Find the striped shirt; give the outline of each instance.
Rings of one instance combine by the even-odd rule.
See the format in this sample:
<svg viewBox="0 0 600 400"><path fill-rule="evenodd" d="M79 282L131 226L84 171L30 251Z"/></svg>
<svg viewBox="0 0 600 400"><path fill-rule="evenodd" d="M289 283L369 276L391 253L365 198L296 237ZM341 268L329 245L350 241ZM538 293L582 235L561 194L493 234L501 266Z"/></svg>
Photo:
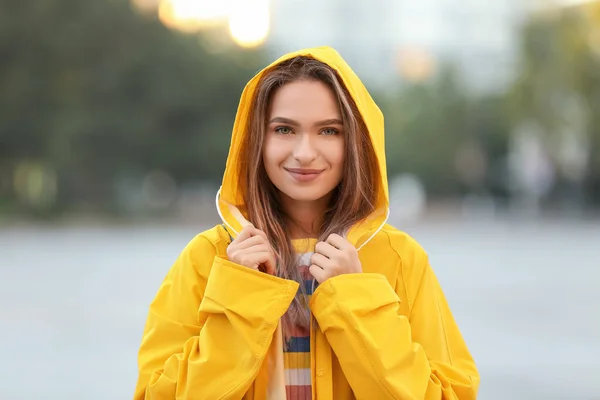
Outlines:
<svg viewBox="0 0 600 400"><path fill-rule="evenodd" d="M310 400L312 395L311 384L311 366L310 343L310 332L306 329L297 328L291 331L290 340L284 344L284 363L287 400ZM313 283L314 279L309 272L310 260L313 252L307 252L305 248L303 253L300 254L298 267L300 270L306 292L308 296L307 305L313 290ZM316 241L311 240L312 250Z"/></svg>

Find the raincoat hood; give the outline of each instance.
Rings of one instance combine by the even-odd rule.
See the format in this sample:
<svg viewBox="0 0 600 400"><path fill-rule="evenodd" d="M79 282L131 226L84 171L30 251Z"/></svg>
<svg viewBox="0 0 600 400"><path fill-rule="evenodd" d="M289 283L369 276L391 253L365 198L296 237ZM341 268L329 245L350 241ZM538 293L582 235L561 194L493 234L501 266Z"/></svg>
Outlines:
<svg viewBox="0 0 600 400"><path fill-rule="evenodd" d="M381 179L379 199L376 209L368 218L352 227L346 235L346 239L358 248L364 246L383 226L387 220L389 213L389 201L384 142L384 121L382 113L359 78L344 60L337 51L328 46L305 49L284 55L256 74L247 84L242 94L234 124L229 152L221 188L217 194L216 203L217 209L230 234L234 237L250 222L241 210L245 210L242 193L238 185L238 162L243 138L246 133L247 122L250 117L252 104L256 95L258 84L265 73L282 62L298 56L304 56L313 58L326 64L336 71L353 99L366 125L378 161Z"/></svg>

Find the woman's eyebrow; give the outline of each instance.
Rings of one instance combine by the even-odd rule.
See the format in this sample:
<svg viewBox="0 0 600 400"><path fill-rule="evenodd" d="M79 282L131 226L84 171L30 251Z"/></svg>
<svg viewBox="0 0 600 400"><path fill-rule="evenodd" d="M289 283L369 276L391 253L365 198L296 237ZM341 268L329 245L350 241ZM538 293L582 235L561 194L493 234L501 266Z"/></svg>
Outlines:
<svg viewBox="0 0 600 400"><path fill-rule="evenodd" d="M315 126L334 125L343 125L343 121L338 118L332 118L330 119L326 119L318 122L313 125Z"/></svg>
<svg viewBox="0 0 600 400"><path fill-rule="evenodd" d="M268 122L271 123L282 123L294 126L300 126L299 122L296 121L288 118L282 117L274 117Z"/></svg>
<svg viewBox="0 0 600 400"><path fill-rule="evenodd" d="M273 117L269 122L269 124L274 123L282 123L287 124L293 126L300 126L300 123L292 119L287 118L283 117ZM338 118L331 118L316 122L314 125L315 127L329 125L343 125L342 120Z"/></svg>

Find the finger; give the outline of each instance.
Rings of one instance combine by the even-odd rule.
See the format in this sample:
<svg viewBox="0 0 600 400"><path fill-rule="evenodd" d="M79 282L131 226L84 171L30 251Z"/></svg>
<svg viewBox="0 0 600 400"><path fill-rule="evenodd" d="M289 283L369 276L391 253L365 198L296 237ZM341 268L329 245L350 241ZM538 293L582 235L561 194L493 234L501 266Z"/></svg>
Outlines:
<svg viewBox="0 0 600 400"><path fill-rule="evenodd" d="M247 254L240 257L242 265L258 270L261 264L265 264L271 256L269 252L265 251L263 252L256 252L251 254Z"/></svg>
<svg viewBox="0 0 600 400"><path fill-rule="evenodd" d="M263 237L268 243L268 239L267 236L265 232L257 228L254 228L253 226L253 230L252 232L253 236L258 236Z"/></svg>
<svg viewBox="0 0 600 400"><path fill-rule="evenodd" d="M266 244L264 238L261 236L252 236L237 244L236 243L236 248L241 250L243 249L247 249L256 245L265 244Z"/></svg>
<svg viewBox="0 0 600 400"><path fill-rule="evenodd" d="M276 275L276 265L275 260L272 254L271 254L267 261L264 264L266 268L266 272L271 275Z"/></svg>
<svg viewBox="0 0 600 400"><path fill-rule="evenodd" d="M339 235L334 233L334 234L329 235L326 241L329 244L338 249L342 250L347 248L352 245L345 239Z"/></svg>
<svg viewBox="0 0 600 400"><path fill-rule="evenodd" d="M253 236L252 233L255 228L251 225L248 225L243 228L235 239L234 242L240 243L245 240Z"/></svg>
<svg viewBox="0 0 600 400"><path fill-rule="evenodd" d="M315 247L315 252L319 254L323 255L328 258L333 258L340 250L328 243L324 242L318 242Z"/></svg>
<svg viewBox="0 0 600 400"><path fill-rule="evenodd" d="M254 245L244 249L240 249L236 251L240 252L237 254L244 255L249 255L257 253L261 253L265 252L270 254L270 246L264 243L260 243L255 245Z"/></svg>
<svg viewBox="0 0 600 400"><path fill-rule="evenodd" d="M258 262L258 267L264 266L265 271L263 272L270 273L275 270L274 269L274 265L272 261L272 256L270 252L266 251L258 253L256 253L256 255Z"/></svg>
<svg viewBox="0 0 600 400"><path fill-rule="evenodd" d="M318 283L322 283L326 278L326 273L323 269L318 266L313 264L309 267L309 271L312 276L316 279Z"/></svg>
<svg viewBox="0 0 600 400"><path fill-rule="evenodd" d="M254 226L252 223L241 216L243 218L239 218L240 222L242 226L242 228L245 228L251 226L253 227ZM234 214L238 213L239 211L237 208L233 207L234 209Z"/></svg>
<svg viewBox="0 0 600 400"><path fill-rule="evenodd" d="M318 253L314 253L311 257L311 263L316 265L324 269L328 269L331 265L331 260L323 255Z"/></svg>
<svg viewBox="0 0 600 400"><path fill-rule="evenodd" d="M267 235L264 231L255 228L254 234L257 235L254 237L259 237L263 239L264 241L269 247L272 251L272 245L267 236ZM274 255L274 252L273 253Z"/></svg>

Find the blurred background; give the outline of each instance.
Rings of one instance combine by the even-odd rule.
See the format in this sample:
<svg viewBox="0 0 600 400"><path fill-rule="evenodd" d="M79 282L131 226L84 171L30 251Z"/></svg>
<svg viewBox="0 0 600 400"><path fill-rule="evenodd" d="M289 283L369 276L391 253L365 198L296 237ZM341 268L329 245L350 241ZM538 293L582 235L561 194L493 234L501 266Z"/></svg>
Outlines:
<svg viewBox="0 0 600 400"><path fill-rule="evenodd" d="M136 358L148 305L179 252L194 235L219 222L213 200L223 172L235 112L244 84L260 69L284 53L308 46L334 46L361 77L386 116L386 138L391 200L391 223L414 236L425 248L482 374L480 399L600 399L597 386L600 369L600 13L600 1L494 0L71 0L40 1L0 0L0 339L0 399L131 399L137 375Z"/></svg>

